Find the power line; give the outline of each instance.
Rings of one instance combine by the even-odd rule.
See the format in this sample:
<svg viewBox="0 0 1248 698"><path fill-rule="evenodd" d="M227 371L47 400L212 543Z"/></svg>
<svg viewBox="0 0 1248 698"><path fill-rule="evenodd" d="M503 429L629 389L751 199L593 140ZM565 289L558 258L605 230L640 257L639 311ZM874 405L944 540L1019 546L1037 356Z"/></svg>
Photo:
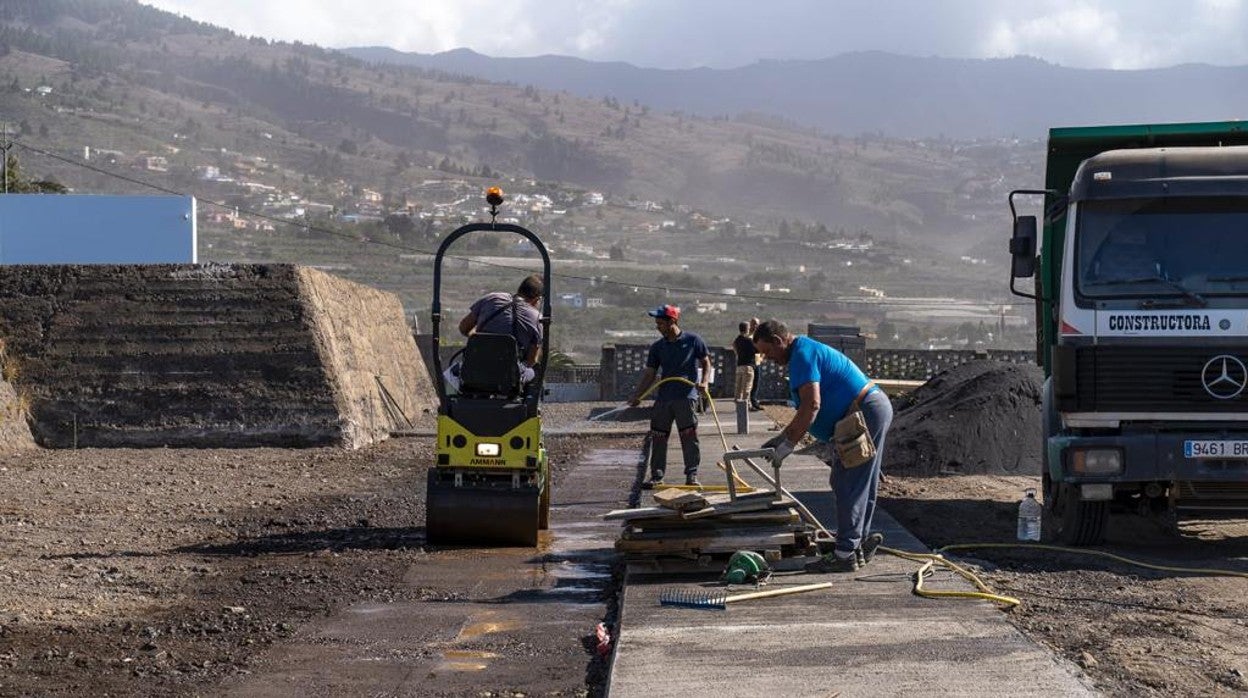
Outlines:
<svg viewBox="0 0 1248 698"><path fill-rule="evenodd" d="M323 234L356 243L362 242L405 252L435 257L437 252L422 248L379 240L364 239L335 230L307 223L302 223L191 194L187 194L164 186L102 168L34 146L15 139L8 144L82 169L176 196L193 196L196 200L228 210L244 213L252 217ZM829 299L747 294L734 294L673 286L659 286L618 281L597 277L563 273L557 273L552 269L551 275L556 278L626 288L736 299L788 303L822 304L839 303L869 303L873 305L893 305L886 301L862 299ZM484 260L469 256L446 254L444 258L458 259L473 264L512 271L525 272L529 269Z"/></svg>

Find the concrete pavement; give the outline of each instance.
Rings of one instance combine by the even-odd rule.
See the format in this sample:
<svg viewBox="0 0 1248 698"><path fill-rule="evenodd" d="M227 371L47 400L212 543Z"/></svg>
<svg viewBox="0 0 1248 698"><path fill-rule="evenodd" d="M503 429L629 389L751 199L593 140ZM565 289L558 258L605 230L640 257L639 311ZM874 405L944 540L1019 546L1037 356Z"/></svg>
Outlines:
<svg viewBox="0 0 1248 698"><path fill-rule="evenodd" d="M922 692L958 696L1024 696L1089 695L1095 693L1077 667L1024 637L995 604L976 600L931 600L911 595L911 577L918 564L881 553L867 568L851 574L776 574L769 588L831 580L833 589L732 604L720 611L659 606L659 596L667 590L719 590L713 576L696 577L628 571L621 600L621 619L608 693L614 698L665 696L797 696L914 695ZM794 456L784 461L783 484L832 529L835 519L826 466L812 457ZM755 449L774 432L761 413L753 413L751 433L738 436L732 402L717 403L729 445ZM699 429L703 453L702 483L718 482L721 476L712 463L723 449L709 413ZM917 552L929 551L886 513L877 511L874 529L885 533L885 546ZM939 572L928 587L974 590L968 582ZM673 437L667 473L681 473L680 451Z"/></svg>

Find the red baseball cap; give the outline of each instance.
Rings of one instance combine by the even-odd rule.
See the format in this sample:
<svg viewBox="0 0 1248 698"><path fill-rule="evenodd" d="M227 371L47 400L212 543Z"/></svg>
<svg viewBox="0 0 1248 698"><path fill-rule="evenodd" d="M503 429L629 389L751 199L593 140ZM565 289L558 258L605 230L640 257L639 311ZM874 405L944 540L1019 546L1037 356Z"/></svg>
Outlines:
<svg viewBox="0 0 1248 698"><path fill-rule="evenodd" d="M681 311L679 307L674 305L662 305L646 313L652 317L669 319L673 321L679 321Z"/></svg>

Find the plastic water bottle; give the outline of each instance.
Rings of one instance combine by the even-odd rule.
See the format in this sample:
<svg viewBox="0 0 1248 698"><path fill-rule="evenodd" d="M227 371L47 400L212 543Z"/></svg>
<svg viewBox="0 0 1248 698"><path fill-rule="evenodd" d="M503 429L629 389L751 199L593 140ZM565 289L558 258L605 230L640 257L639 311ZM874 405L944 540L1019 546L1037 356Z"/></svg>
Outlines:
<svg viewBox="0 0 1248 698"><path fill-rule="evenodd" d="M1025 491L1025 495L1019 505L1017 529L1017 539L1021 541L1041 541L1041 523L1042 505L1037 501L1035 490L1030 488Z"/></svg>

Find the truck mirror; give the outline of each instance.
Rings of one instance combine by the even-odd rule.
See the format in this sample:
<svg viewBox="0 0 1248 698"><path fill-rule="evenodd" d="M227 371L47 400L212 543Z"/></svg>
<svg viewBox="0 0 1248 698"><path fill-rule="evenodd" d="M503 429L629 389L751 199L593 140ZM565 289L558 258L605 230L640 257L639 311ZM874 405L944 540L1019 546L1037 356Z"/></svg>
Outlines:
<svg viewBox="0 0 1248 698"><path fill-rule="evenodd" d="M1009 247L1012 258L1012 278L1029 278L1034 276L1036 264L1037 240L1037 216L1020 216L1015 219L1013 235Z"/></svg>

